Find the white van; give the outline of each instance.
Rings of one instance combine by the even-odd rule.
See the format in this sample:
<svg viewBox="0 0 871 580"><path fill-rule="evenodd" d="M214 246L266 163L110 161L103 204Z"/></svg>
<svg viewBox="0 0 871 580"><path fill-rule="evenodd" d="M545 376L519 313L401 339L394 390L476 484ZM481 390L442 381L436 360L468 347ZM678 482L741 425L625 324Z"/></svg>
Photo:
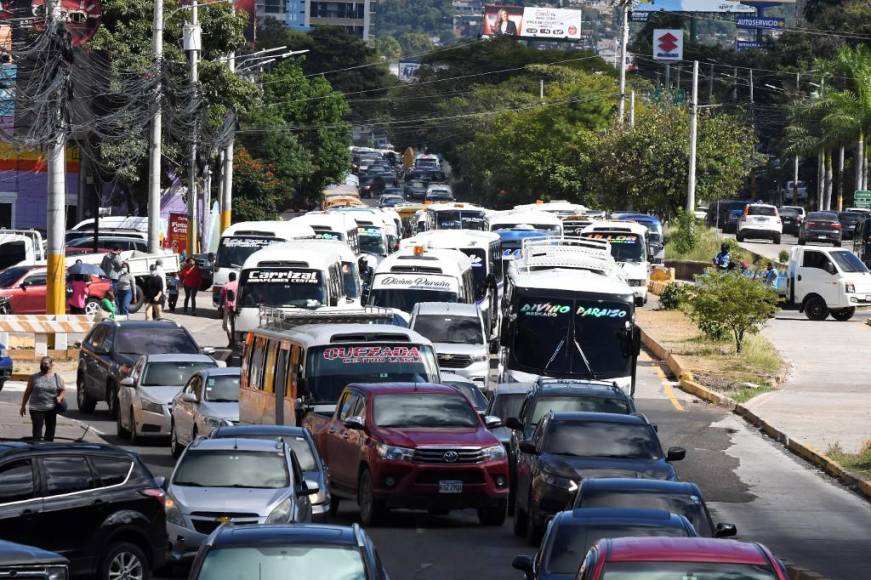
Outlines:
<svg viewBox="0 0 871 580"><path fill-rule="evenodd" d="M292 219L287 223L310 226L315 232L315 238L339 240L346 242L355 254L359 255L360 251L356 221L346 213L339 213L313 211Z"/></svg>
<svg viewBox="0 0 871 580"><path fill-rule="evenodd" d="M857 307L871 307L871 272L857 256L847 249L797 246L792 248L787 270L786 298L788 306L796 307L812 320L825 320L830 313L835 320L844 321L849 320L854 315Z"/></svg>
<svg viewBox="0 0 871 580"><path fill-rule="evenodd" d="M511 229L525 225L531 226L533 229L548 232L556 236L562 236L563 228L562 220L557 216L553 214L541 211L532 211L522 210L520 211L512 211L500 212L489 217L489 231L495 231L506 229Z"/></svg>
<svg viewBox="0 0 871 580"><path fill-rule="evenodd" d="M242 266L250 255L270 245L298 239L309 239L314 237L315 233L311 227L283 221L249 221L236 223L225 229L222 234L216 256L212 291L213 303L221 312L222 308L221 294L223 286L227 283L230 272L236 272L237 277Z"/></svg>
<svg viewBox="0 0 871 580"><path fill-rule="evenodd" d="M648 249L649 244L647 227L636 222L620 221L597 221L588 226L581 231L581 236L585 238L608 240L613 258L622 266L625 280L634 291L636 306L646 305L650 268Z"/></svg>

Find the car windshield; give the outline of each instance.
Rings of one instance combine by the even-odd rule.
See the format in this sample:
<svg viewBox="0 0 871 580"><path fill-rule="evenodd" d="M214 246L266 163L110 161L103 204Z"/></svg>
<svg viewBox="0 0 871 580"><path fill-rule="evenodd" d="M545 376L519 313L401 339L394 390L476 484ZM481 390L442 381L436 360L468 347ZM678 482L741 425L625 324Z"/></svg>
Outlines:
<svg viewBox="0 0 871 580"><path fill-rule="evenodd" d="M217 365L213 362L174 362L151 362L147 364L140 385L145 387L154 386L184 386L196 371L206 368L212 368Z"/></svg>
<svg viewBox="0 0 871 580"><path fill-rule="evenodd" d="M420 315L415 318L413 329L435 343L442 343L480 345L484 342L481 320L476 317L444 315Z"/></svg>
<svg viewBox="0 0 871 580"><path fill-rule="evenodd" d="M687 537L687 531L679 527L632 525L621 525L564 525L557 528L553 533L555 534L548 551L544 567L550 574L561 574L574 575L590 548L602 539L629 537ZM688 578L685 576L670 576L669 580L677 578Z"/></svg>
<svg viewBox="0 0 871 580"><path fill-rule="evenodd" d="M868 272L869 270L861 260L854 254L848 250L832 251L831 253L831 257L841 271L847 273Z"/></svg>
<svg viewBox="0 0 871 580"><path fill-rule="evenodd" d="M365 566L361 556L361 551L355 546L334 546L322 544L304 545L295 542L279 546L275 545L225 548L209 550L197 577L201 580L283 580L291 578L327 578L339 580L363 580L367 578Z"/></svg>
<svg viewBox="0 0 871 580"><path fill-rule="evenodd" d="M813 212L807 215L807 221L837 221L837 215L833 213L827 212Z"/></svg>
<svg viewBox="0 0 871 580"><path fill-rule="evenodd" d="M474 383L470 383L457 381L444 381L443 379L442 384L451 386L461 391L472 403L476 410L481 411L487 408L488 403L488 399Z"/></svg>
<svg viewBox="0 0 871 580"><path fill-rule="evenodd" d="M485 221L484 212L479 210L444 210L436 212L436 229L447 229L484 230Z"/></svg>
<svg viewBox="0 0 871 580"><path fill-rule="evenodd" d="M539 396L536 400L531 420L531 425L537 425L541 418L550 411L559 412L601 412L621 414L630 414L629 405L623 400L611 397L589 395L591 396Z"/></svg>
<svg viewBox="0 0 871 580"><path fill-rule="evenodd" d="M240 377L237 375L219 375L208 377L205 384L205 400L211 402L238 402L240 393Z"/></svg>
<svg viewBox="0 0 871 580"><path fill-rule="evenodd" d="M652 460L661 458L662 454L659 444L652 430L648 425L593 421L573 422L552 421L545 440L544 451L548 453L584 457L597 457Z"/></svg>
<svg viewBox="0 0 871 580"><path fill-rule="evenodd" d="M474 409L470 405L466 398L453 395L408 393L402 394L377 395L373 400L373 418L376 425L383 428L430 428L463 427L474 428L480 426L480 420Z"/></svg>
<svg viewBox="0 0 871 580"><path fill-rule="evenodd" d="M585 237L607 240L610 244L611 254L617 262L641 262L646 261L647 255L643 236L637 234L622 232L596 232L585 234Z"/></svg>
<svg viewBox="0 0 871 580"><path fill-rule="evenodd" d="M497 394L494 398L490 414L505 419L518 416L526 395L522 392L517 394Z"/></svg>
<svg viewBox="0 0 871 580"><path fill-rule="evenodd" d="M283 307L314 308L328 304L326 283L324 282L323 275L319 270L296 268L271 268L269 269L250 269L242 272L240 282L239 308L257 308L261 306Z"/></svg>
<svg viewBox="0 0 871 580"><path fill-rule="evenodd" d="M372 291L369 304L373 306L377 306L389 308L396 308L404 312L411 313L416 304L423 302L449 302L454 303L458 301L457 293L452 291L414 289L398 288L379 288Z"/></svg>
<svg viewBox="0 0 871 580"><path fill-rule="evenodd" d="M579 495L574 507L595 508L657 509L681 515L687 518L699 534L704 537L711 537L713 533L702 498L696 495L691 495L649 492L643 492L635 489L615 490L583 490Z"/></svg>
<svg viewBox="0 0 871 580"><path fill-rule="evenodd" d="M179 486L237 488L276 489L286 488L290 484L285 455L282 451L266 452L231 450L212 451L188 450L177 467L171 484Z"/></svg>
<svg viewBox="0 0 871 580"><path fill-rule="evenodd" d="M796 208L784 207L780 209L780 215L783 216L795 217L796 216L801 215L801 211Z"/></svg>
<svg viewBox="0 0 871 580"><path fill-rule="evenodd" d="M233 268L237 269L241 268L247 258L257 251L270 245L283 241L283 240L273 237L259 237L242 236L238 237L226 237L221 239L216 258L216 268Z"/></svg>
<svg viewBox="0 0 871 580"><path fill-rule="evenodd" d="M777 577L769 566L761 565L739 564L724 562L711 563L701 562L673 562L654 561L650 562L606 562L604 567L602 580L672 580L676 579L697 580L776 580Z"/></svg>
<svg viewBox="0 0 871 580"><path fill-rule="evenodd" d="M776 208L769 206L762 206L750 205L748 208L748 215L767 216L777 216L777 212Z"/></svg>
<svg viewBox="0 0 871 580"><path fill-rule="evenodd" d="M326 346L309 349L305 370L307 391L312 403L333 404L337 401L340 393L348 383L419 382L439 383L439 376L436 358L431 347L426 345L396 344L349 343L338 346Z"/></svg>
<svg viewBox="0 0 871 580"><path fill-rule="evenodd" d="M120 329L117 334L115 345L115 350L120 353L131 355L162 354L168 353L179 354L196 354L201 351L189 334L180 328L153 328L143 327L134 329Z"/></svg>
<svg viewBox="0 0 871 580"><path fill-rule="evenodd" d="M0 272L0 288L9 288L30 270L29 268L10 267Z"/></svg>

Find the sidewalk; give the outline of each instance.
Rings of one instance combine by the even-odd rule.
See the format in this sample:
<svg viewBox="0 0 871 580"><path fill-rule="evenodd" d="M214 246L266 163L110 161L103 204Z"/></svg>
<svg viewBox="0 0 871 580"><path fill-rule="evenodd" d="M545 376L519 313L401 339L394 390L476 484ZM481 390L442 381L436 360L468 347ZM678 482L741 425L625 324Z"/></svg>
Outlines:
<svg viewBox="0 0 871 580"><path fill-rule="evenodd" d="M32 432L32 426L30 418L27 414L23 417L19 416L19 408L18 404L0 403L0 439L30 439ZM56 433L56 440L70 440L79 439L84 434L83 423L58 415ZM106 443L92 427L85 435L84 440L95 443Z"/></svg>

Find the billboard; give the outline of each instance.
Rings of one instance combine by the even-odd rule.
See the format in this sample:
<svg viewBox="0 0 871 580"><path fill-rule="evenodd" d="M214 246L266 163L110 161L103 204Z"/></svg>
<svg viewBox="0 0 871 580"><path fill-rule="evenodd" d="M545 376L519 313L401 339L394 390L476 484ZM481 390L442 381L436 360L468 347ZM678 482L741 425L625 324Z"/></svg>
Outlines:
<svg viewBox="0 0 871 580"><path fill-rule="evenodd" d="M762 29L783 30L785 27L785 18L769 17L738 17L736 20L736 28L755 29Z"/></svg>
<svg viewBox="0 0 871 580"><path fill-rule="evenodd" d="M577 10L535 7L485 5L484 10L482 35L486 37L497 36L509 36L532 39L545 39L580 40L582 12Z"/></svg>
<svg viewBox="0 0 871 580"><path fill-rule="evenodd" d="M660 11L673 12L716 13L739 13L756 14L756 9L751 6L744 5L738 2L727 0L652 0L648 1L635 1L631 8L633 12L656 12Z"/></svg>

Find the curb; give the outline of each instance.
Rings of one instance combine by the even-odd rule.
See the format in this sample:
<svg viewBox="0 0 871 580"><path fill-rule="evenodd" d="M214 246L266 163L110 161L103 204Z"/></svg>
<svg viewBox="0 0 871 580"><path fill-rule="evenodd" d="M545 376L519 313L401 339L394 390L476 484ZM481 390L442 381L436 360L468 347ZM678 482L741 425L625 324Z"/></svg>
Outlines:
<svg viewBox="0 0 871 580"><path fill-rule="evenodd" d="M703 400L726 408L763 432L769 437L785 446L790 452L820 469L862 495L866 500L871 500L871 481L864 480L850 473L839 464L818 451L783 432L766 421L750 409L728 397L705 387L694 380L691 373L683 369L678 358L672 354L642 329L641 340L645 347L666 364L675 377L679 377L679 385L682 390ZM813 576L799 576L795 578L813 578Z"/></svg>

